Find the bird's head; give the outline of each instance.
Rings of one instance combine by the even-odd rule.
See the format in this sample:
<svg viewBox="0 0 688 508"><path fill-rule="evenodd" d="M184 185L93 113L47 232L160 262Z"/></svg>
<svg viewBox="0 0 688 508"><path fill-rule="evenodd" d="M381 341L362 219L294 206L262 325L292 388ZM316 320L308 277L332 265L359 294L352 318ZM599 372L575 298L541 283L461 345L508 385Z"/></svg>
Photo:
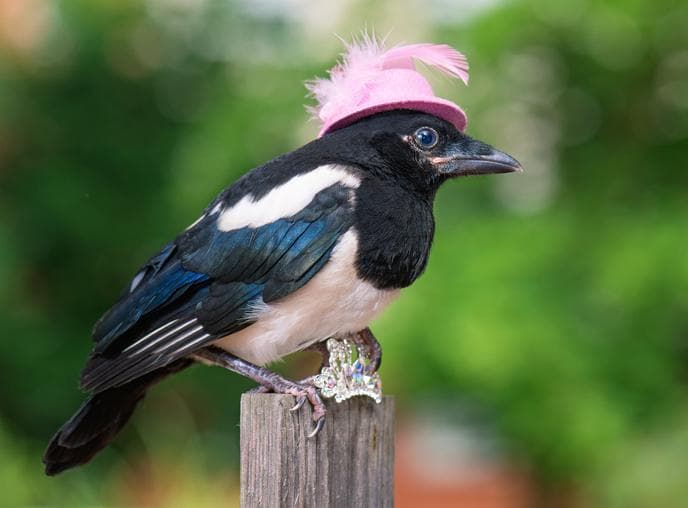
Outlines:
<svg viewBox="0 0 688 508"><path fill-rule="evenodd" d="M463 133L452 124L434 115L408 110L396 110L382 113L365 118L330 135L337 138L337 146L348 146L347 150L354 158L357 152L353 147L367 145L360 153L358 164L383 176L396 179L419 190L433 194L442 183L449 179L464 176L517 172L522 171L520 164L513 157Z"/></svg>
<svg viewBox="0 0 688 508"><path fill-rule="evenodd" d="M468 63L464 55L448 45L420 43L384 49L384 44L364 34L361 40L347 44L347 50L338 64L329 71L329 77L313 80L306 85L318 103L309 110L322 123L318 138L329 139L325 144L363 168L387 175L403 185L432 196L441 183L452 177L521 171L519 163L510 156L464 134L467 124L466 114L458 105L435 95L430 84L416 69L416 62L422 62L427 66L468 84Z"/></svg>

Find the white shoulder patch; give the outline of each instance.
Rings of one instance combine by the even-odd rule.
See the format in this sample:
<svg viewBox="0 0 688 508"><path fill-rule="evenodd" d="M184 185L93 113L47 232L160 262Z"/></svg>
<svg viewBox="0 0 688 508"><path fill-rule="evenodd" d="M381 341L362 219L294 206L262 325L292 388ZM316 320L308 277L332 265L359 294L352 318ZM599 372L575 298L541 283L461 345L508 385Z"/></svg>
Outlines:
<svg viewBox="0 0 688 508"><path fill-rule="evenodd" d="M339 183L351 188L357 188L360 184L360 180L341 166L335 165L322 165L307 173L298 175L281 185L273 189L257 201L251 194L247 195L233 206L222 211L219 215L217 221L217 227L222 231L236 230L245 227L259 227L283 218L289 217L299 212L309 204L317 193L330 186Z"/></svg>

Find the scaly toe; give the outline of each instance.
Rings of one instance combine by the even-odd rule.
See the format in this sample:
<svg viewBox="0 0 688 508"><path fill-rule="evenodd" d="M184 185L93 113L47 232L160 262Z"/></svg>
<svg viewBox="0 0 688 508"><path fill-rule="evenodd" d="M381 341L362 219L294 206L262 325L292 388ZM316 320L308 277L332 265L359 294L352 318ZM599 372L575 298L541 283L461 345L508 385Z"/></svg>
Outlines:
<svg viewBox="0 0 688 508"><path fill-rule="evenodd" d="M327 411L323 402L315 387L309 387L307 390L307 396L311 404L313 409L312 418L314 421L319 422L324 419Z"/></svg>
<svg viewBox="0 0 688 508"><path fill-rule="evenodd" d="M271 393L274 391L270 388L265 386L259 385L247 391L246 393L263 393L263 394L267 393Z"/></svg>

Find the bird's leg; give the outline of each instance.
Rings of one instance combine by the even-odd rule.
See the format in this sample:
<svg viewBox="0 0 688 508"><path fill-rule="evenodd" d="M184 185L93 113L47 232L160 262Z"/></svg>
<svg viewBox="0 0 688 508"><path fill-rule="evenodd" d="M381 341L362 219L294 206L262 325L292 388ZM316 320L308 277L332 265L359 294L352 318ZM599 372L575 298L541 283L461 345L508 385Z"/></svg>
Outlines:
<svg viewBox="0 0 688 508"><path fill-rule="evenodd" d="M272 392L293 395L297 400L296 404L290 411L298 411L308 399L313 409L312 418L315 422L314 430L307 437L313 437L321 430L324 423L326 408L314 385L288 380L274 372L241 359L215 346L209 346L196 351L193 356L202 361L216 365L232 371L255 381Z"/></svg>
<svg viewBox="0 0 688 508"><path fill-rule="evenodd" d="M321 354L321 366L320 370L325 367L329 366L329 352L325 343L326 342L317 342L306 347L303 351L314 351ZM269 393L272 391L268 386L262 385L249 390L250 393ZM298 384L307 385L314 385L314 382L316 375L311 375L297 382Z"/></svg>
<svg viewBox="0 0 688 508"><path fill-rule="evenodd" d="M380 344L375 337L369 327L365 329L351 335L350 337L353 342L366 348L368 352L368 356L373 366L373 372L377 372L381 366L382 354L382 349Z"/></svg>

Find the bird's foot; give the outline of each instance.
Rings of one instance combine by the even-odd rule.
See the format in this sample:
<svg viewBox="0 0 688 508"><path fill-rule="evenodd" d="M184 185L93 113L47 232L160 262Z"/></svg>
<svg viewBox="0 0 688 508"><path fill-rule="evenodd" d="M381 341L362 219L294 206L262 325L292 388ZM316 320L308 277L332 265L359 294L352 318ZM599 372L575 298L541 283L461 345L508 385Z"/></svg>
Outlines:
<svg viewBox="0 0 688 508"><path fill-rule="evenodd" d="M324 425L326 408L311 378L307 378L299 382L287 380L278 374L239 358L215 346L210 346L193 353L199 360L219 366L240 374L257 382L260 386L250 391L257 393L276 393L292 395L296 398L296 404L289 410L296 411L302 408L307 400L312 406L312 418L315 423L313 430L308 434L309 438L317 435Z"/></svg>
<svg viewBox="0 0 688 508"><path fill-rule="evenodd" d="M313 430L306 436L310 438L318 434L325 422L326 408L314 384L315 376L310 376L300 381L294 382L283 378L278 381L272 380L268 383L260 385L248 391L251 393L278 393L291 395L296 398L296 404L289 411L295 412L301 409L306 401L310 402L312 409L312 418L315 423Z"/></svg>

